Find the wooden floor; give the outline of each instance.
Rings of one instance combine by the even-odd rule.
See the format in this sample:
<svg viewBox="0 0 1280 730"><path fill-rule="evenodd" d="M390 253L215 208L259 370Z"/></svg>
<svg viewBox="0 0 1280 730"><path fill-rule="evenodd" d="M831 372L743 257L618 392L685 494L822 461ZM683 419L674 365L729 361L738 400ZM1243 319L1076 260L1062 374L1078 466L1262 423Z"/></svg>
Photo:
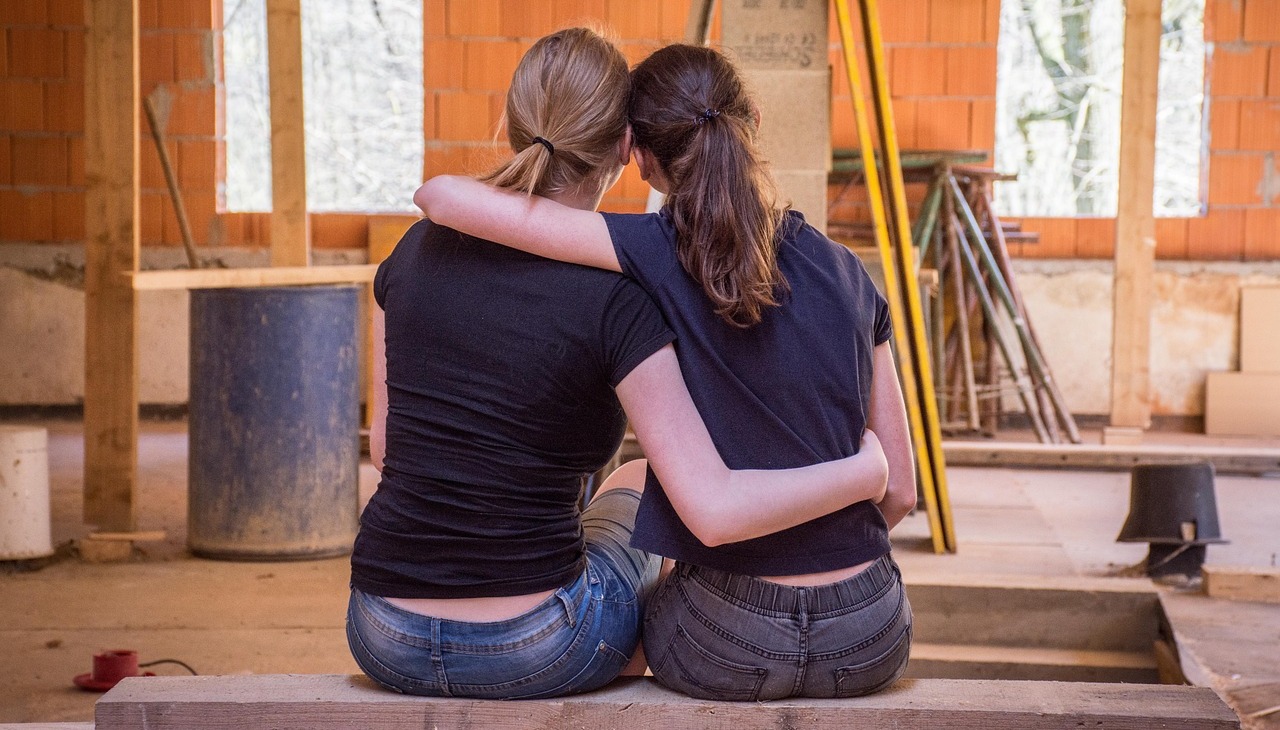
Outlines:
<svg viewBox="0 0 1280 730"><path fill-rule="evenodd" d="M0 570L0 637L7 658L0 666L0 722L91 722L96 696L72 688L72 677L90 670L92 654L105 649L134 648L143 660L182 659L202 674L358 674L347 648L343 631L348 575L347 559L266 563L236 563L193 559L186 552L186 437L185 424L144 422L140 458L140 529L165 531L165 540L144 544L132 563L92 566L72 557L71 542L87 535L81 517L82 440L78 422L49 423L53 500L53 535L68 557L35 571ZM1133 572L1147 546L1114 542L1129 504L1127 472L951 467L949 474L960 551L954 555L934 555L929 548L927 521L922 513L910 517L892 534L896 557L910 586L1068 586L1086 592L1148 583ZM1187 675L1218 692L1243 715L1280 704L1280 606L1222 601L1160 588L1170 610ZM1280 550L1280 479L1225 475L1217 477L1217 500L1226 544L1209 546L1209 564L1269 567ZM1054 632L1063 619L1033 611L1027 629ZM366 463L361 470L361 496L366 499L376 486L376 473ZM1247 720L1246 726L1280 728L1280 712ZM183 675L182 668L169 664L152 667L160 675ZM922 639L922 661L933 642Z"/></svg>

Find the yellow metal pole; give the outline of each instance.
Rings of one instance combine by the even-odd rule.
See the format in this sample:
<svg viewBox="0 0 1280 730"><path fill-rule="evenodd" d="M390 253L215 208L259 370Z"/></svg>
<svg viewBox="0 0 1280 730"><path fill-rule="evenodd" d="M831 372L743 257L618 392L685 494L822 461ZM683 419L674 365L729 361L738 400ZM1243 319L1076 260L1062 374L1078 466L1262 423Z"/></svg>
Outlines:
<svg viewBox="0 0 1280 730"><path fill-rule="evenodd" d="M857 64L851 21L847 0L834 0L841 38L843 59L848 77L870 205L874 234L884 273L885 293L889 306L900 370L903 381L903 391L912 438L917 456L918 466L934 550L939 553L947 551L941 524L933 480L932 455L928 447L916 383L916 370L893 253L890 243L878 170L875 162L867 111Z"/></svg>
<svg viewBox="0 0 1280 730"><path fill-rule="evenodd" d="M877 0L860 0L865 46L877 115L882 155L890 189L889 205L897 238L897 247L902 270L902 280L918 372L919 400L924 409L924 420L939 514L947 551L956 550L956 540L946 480L944 458L941 445L941 432L929 356L923 323L923 312L918 289L918 277L910 235L910 227L890 93L887 81Z"/></svg>

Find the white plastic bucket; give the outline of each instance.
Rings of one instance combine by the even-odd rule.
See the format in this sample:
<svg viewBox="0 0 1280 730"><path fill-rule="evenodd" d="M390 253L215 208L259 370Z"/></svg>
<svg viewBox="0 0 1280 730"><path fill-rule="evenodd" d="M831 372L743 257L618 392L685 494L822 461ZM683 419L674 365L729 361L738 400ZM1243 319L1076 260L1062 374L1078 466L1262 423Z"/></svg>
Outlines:
<svg viewBox="0 0 1280 730"><path fill-rule="evenodd" d="M48 437L46 429L26 426L0 425L0 560L16 560L44 557L52 554L50 515L50 493L48 459Z"/></svg>

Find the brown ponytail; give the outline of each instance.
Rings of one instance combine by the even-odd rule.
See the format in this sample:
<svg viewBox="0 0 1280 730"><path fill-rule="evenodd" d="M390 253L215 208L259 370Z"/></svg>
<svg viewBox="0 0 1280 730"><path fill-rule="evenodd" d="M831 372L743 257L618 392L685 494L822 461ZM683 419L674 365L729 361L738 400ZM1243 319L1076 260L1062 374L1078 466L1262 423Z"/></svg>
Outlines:
<svg viewBox="0 0 1280 730"><path fill-rule="evenodd" d="M673 45L656 51L634 69L628 113L637 147L651 152L672 184L665 205L677 232L677 254L686 271L700 283L721 317L734 326L748 327L761 321L765 308L778 305L777 291L787 285L777 265L777 238L784 211L777 208L775 186L756 148L757 111L736 69L723 55L704 47Z"/></svg>
<svg viewBox="0 0 1280 730"><path fill-rule="evenodd" d="M505 112L509 141L515 157L481 179L485 182L531 194L551 195L578 188L584 181L606 169L616 158L616 146L626 131L625 109L630 82L625 58L612 43L586 27L561 30L539 39L524 55L516 68L507 96Z"/></svg>

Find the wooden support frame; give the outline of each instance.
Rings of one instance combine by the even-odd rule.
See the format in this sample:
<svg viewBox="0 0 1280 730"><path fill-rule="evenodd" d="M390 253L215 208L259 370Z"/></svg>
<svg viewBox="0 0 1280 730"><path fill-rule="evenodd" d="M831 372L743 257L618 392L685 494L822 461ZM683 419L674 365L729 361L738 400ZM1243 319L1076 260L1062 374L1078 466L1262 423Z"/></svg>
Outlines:
<svg viewBox="0 0 1280 730"><path fill-rule="evenodd" d="M306 199L306 167L303 95L302 39L300 0L267 0L267 23L272 169L272 210L270 218L271 262L273 266L305 266L310 263L311 241Z"/></svg>
<svg viewBox="0 0 1280 730"><path fill-rule="evenodd" d="M86 260L85 294L84 521L103 530L126 532L135 530L139 388L136 295L125 273L136 269L140 253L139 16L137 0L89 0L85 5L87 25L85 94Z"/></svg>
<svg viewBox="0 0 1280 730"><path fill-rule="evenodd" d="M1162 0L1127 0L1124 41L1124 60L1119 161L1118 204L1115 239L1114 304L1110 425L1146 429L1150 424L1151 404L1150 381L1150 323L1152 307L1155 245L1155 222L1153 210L1156 121Z"/></svg>
<svg viewBox="0 0 1280 730"><path fill-rule="evenodd" d="M352 265L312 266L190 270L185 269L137 272L127 274L135 291L152 291L157 290L287 286L354 283L368 283L372 281L377 269L377 265L367 264Z"/></svg>

